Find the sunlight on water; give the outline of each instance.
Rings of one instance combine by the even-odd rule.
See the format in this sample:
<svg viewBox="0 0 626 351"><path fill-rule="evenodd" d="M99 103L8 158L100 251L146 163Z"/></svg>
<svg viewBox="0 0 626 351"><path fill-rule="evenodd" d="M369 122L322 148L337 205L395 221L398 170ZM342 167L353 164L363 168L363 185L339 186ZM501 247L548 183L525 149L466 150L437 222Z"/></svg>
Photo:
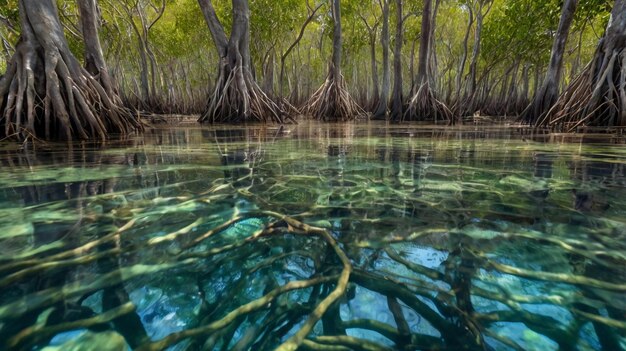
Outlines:
<svg viewBox="0 0 626 351"><path fill-rule="evenodd" d="M618 350L626 347L626 150L618 138L602 145L542 135L521 135L522 131L500 127L481 129L334 125L302 124L297 126L234 128L180 128L149 131L145 136L108 145L41 146L34 150L0 146L0 349L15 350L163 350L271 350L275 348L313 350L572 350Z"/></svg>

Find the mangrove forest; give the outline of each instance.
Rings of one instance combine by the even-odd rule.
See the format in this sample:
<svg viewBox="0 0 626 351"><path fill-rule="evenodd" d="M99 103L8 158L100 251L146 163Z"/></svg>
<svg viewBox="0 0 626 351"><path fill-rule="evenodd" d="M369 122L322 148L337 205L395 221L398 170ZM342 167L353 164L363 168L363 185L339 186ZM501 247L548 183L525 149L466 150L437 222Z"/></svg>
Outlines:
<svg viewBox="0 0 626 351"><path fill-rule="evenodd" d="M15 351L280 351L555 350L626 350L626 0L0 0L0 350Z"/></svg>

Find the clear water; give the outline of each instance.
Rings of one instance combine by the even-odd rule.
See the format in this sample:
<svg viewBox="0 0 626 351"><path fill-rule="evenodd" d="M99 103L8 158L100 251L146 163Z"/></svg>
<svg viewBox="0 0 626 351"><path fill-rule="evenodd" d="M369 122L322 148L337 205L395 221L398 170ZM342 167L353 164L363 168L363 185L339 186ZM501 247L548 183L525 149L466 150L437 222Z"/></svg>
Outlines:
<svg viewBox="0 0 626 351"><path fill-rule="evenodd" d="M619 138L592 143L585 138L522 135L523 131L501 127L459 128L370 125L323 125L304 123L299 126L234 128L230 127L157 129L139 137L102 146L85 144L26 147L0 143L0 350L271 350L275 349L364 350L626 350L626 149Z"/></svg>

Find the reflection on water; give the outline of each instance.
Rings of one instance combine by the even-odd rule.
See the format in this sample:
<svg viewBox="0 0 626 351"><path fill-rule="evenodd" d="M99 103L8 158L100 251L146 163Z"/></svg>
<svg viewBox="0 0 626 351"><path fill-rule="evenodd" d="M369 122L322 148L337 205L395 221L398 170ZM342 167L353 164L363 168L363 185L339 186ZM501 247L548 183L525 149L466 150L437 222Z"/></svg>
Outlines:
<svg viewBox="0 0 626 351"><path fill-rule="evenodd" d="M151 131L141 138L101 145L50 146L38 151L0 147L0 350L128 350L274 350L461 350L615 350L626 349L626 150L613 139L610 144L564 143L556 137L503 128L469 129L304 124L286 127L220 128L180 128Z"/></svg>

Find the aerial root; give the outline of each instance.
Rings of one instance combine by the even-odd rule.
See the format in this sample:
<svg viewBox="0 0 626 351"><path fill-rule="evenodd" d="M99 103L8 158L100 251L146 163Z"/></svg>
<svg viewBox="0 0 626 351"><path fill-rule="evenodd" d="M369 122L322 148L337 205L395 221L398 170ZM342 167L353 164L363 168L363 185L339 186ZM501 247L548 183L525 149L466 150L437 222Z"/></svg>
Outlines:
<svg viewBox="0 0 626 351"><path fill-rule="evenodd" d="M583 71L568 87L561 95L555 104L545 116L538 121L537 126L557 128L566 132L575 132L579 127L594 126L605 127L626 126L626 50L615 50L601 62L591 62ZM600 69L594 69L600 63Z"/></svg>
<svg viewBox="0 0 626 351"><path fill-rule="evenodd" d="M331 74L329 74L323 85L312 95L306 103L303 109L305 114L311 116L317 120L323 121L338 122L350 121L365 115L365 111L356 103L349 93L345 85L345 82L342 76L335 77Z"/></svg>
<svg viewBox="0 0 626 351"><path fill-rule="evenodd" d="M247 70L240 66L232 70L222 67L215 89L210 99L205 112L198 122L217 123L234 123L251 122L274 123L296 122L290 114L298 114L297 109L287 103L287 109L285 109L271 99L258 85Z"/></svg>
<svg viewBox="0 0 626 351"><path fill-rule="evenodd" d="M428 83L422 83L419 87L414 95L409 101L406 111L402 117L401 121L432 121L437 122L440 120L449 122L449 123L453 121L453 113L445 104L437 99L430 87Z"/></svg>

